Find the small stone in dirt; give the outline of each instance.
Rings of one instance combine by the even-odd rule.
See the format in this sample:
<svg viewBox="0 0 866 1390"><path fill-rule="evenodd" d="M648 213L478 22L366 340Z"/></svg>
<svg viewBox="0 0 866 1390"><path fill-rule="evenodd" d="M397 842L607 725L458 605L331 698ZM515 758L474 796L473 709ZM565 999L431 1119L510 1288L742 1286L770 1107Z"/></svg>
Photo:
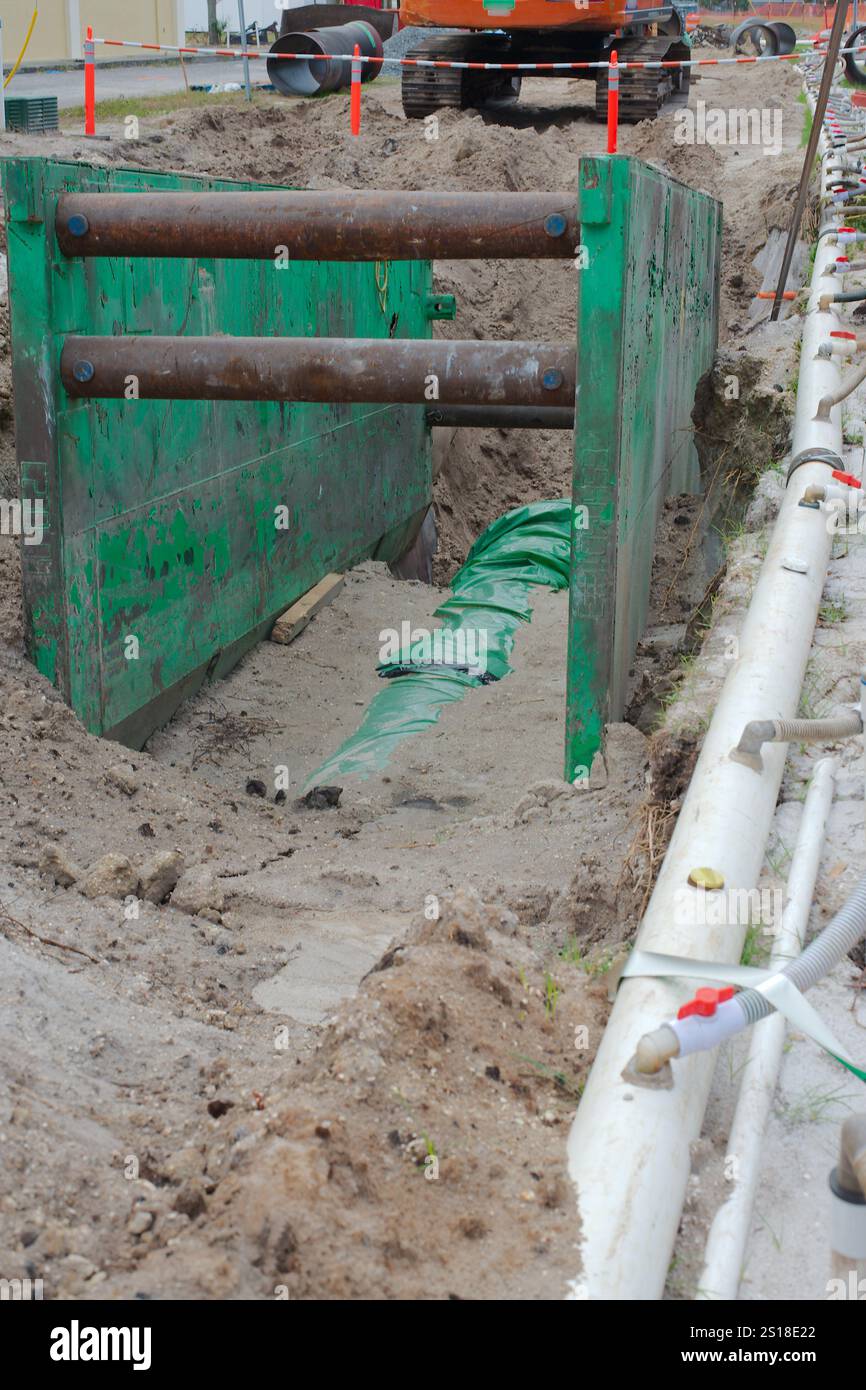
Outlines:
<svg viewBox="0 0 866 1390"><path fill-rule="evenodd" d="M202 1156L197 1149L192 1146L187 1146L171 1154L162 1167L162 1173L171 1182L181 1184L191 1178L198 1178L203 1171L204 1161Z"/></svg>
<svg viewBox="0 0 866 1390"><path fill-rule="evenodd" d="M224 906L224 893L212 869L201 866L185 870L171 894L171 905L191 915L203 914L209 911L220 913Z"/></svg>
<svg viewBox="0 0 866 1390"><path fill-rule="evenodd" d="M222 1116L234 1105L234 1101L215 1098L208 1103L207 1109L212 1118L218 1118Z"/></svg>
<svg viewBox="0 0 866 1390"><path fill-rule="evenodd" d="M453 155L454 162L461 162L471 157L480 150L480 146L478 140L471 134L464 137L458 145L456 150Z"/></svg>
<svg viewBox="0 0 866 1390"><path fill-rule="evenodd" d="M92 899L102 896L108 896L120 899L135 894L138 884L138 875L127 856L110 853L101 857L91 865L81 885L81 889L85 896Z"/></svg>
<svg viewBox="0 0 866 1390"><path fill-rule="evenodd" d="M75 883L80 875L79 871L56 845L46 847L42 854L39 863L40 870L51 875L57 885L66 888Z"/></svg>
<svg viewBox="0 0 866 1390"><path fill-rule="evenodd" d="M327 786L317 786L312 788L298 801L297 805L319 810L329 808L335 808L339 806L343 787Z"/></svg>
<svg viewBox="0 0 866 1390"><path fill-rule="evenodd" d="M569 782L550 779L532 784L515 806L513 813L516 819L531 818L530 813L535 812L540 808L548 808L561 797L574 795L575 789Z"/></svg>
<svg viewBox="0 0 866 1390"><path fill-rule="evenodd" d="M145 822L138 827L138 833L145 838L155 838L155 832L152 826L149 822Z"/></svg>
<svg viewBox="0 0 866 1390"><path fill-rule="evenodd" d="M261 797L265 797L267 793L267 788L265 783L258 779L250 779L246 782L245 790L248 795L253 795Z"/></svg>
<svg viewBox="0 0 866 1390"><path fill-rule="evenodd" d="M687 624L667 624L649 628L639 642L640 650L653 654L659 654L663 652L675 651L684 645L687 635Z"/></svg>
<svg viewBox="0 0 866 1390"><path fill-rule="evenodd" d="M488 908L476 890L469 888L458 888L453 894L440 900L440 915L436 921L425 921L418 938L423 941L448 939L459 945L476 949L487 950L490 945L484 928L495 926L495 910Z"/></svg>
<svg viewBox="0 0 866 1390"><path fill-rule="evenodd" d="M136 1210L130 1217L127 1223L127 1231L133 1235L139 1235L143 1234L150 1229L154 1222L154 1216L152 1212L141 1210Z"/></svg>
<svg viewBox="0 0 866 1390"><path fill-rule="evenodd" d="M501 1079L501 1075L500 1068L496 1065L490 1065L485 1068L485 1076L494 1081L499 1082Z"/></svg>
<svg viewBox="0 0 866 1390"><path fill-rule="evenodd" d="M282 804L286 801L287 797L286 791L283 789L279 789L276 793L274 798L275 804Z"/></svg>
<svg viewBox="0 0 866 1390"><path fill-rule="evenodd" d="M173 1209L193 1220L203 1213L206 1209L206 1201L203 1187L196 1179L188 1179L181 1184L173 1203Z"/></svg>
<svg viewBox="0 0 866 1390"><path fill-rule="evenodd" d="M504 907L496 910L498 919L496 923L497 929L505 935L512 936L516 935L519 927L519 920L516 914L509 909Z"/></svg>
<svg viewBox="0 0 866 1390"><path fill-rule="evenodd" d="M44 1259L51 1259L60 1257L68 1253L69 1231L58 1224L48 1225L42 1232L39 1241L39 1255Z"/></svg>
<svg viewBox="0 0 866 1390"><path fill-rule="evenodd" d="M110 785L114 786L128 796L132 796L138 791L138 783L132 768L123 764L116 764L109 768L104 775L104 780Z"/></svg>
<svg viewBox="0 0 866 1390"><path fill-rule="evenodd" d="M140 872L139 893L142 898L156 904L164 902L176 886L184 870L184 857L178 850L160 852L144 864Z"/></svg>
<svg viewBox="0 0 866 1390"><path fill-rule="evenodd" d="M35 722L41 722L45 719L48 702L43 694L30 691L25 687L12 691L7 697L5 704L5 712L10 715L31 720Z"/></svg>

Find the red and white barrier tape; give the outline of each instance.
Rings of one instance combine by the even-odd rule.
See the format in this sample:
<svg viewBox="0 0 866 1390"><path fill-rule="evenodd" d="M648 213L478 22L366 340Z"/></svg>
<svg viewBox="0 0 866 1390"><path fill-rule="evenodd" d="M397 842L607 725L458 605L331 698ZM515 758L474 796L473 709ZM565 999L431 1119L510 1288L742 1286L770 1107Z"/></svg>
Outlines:
<svg viewBox="0 0 866 1390"><path fill-rule="evenodd" d="M516 63L468 62L398 57L380 57L360 56L356 61L384 65L467 70L520 72L574 71L610 67L608 60L575 62ZM92 43L107 46L133 47L150 51L216 57L304 61L334 61L341 58L348 62L354 61L352 55L273 53L269 51L247 51L227 48L189 47L133 41L94 38ZM685 60L618 61L618 69L661 69L706 66L756 64L774 61L801 60L809 54L793 52L789 54L738 56L727 58L704 58ZM840 55L866 52L866 44L840 50ZM812 49L819 56L821 49Z"/></svg>

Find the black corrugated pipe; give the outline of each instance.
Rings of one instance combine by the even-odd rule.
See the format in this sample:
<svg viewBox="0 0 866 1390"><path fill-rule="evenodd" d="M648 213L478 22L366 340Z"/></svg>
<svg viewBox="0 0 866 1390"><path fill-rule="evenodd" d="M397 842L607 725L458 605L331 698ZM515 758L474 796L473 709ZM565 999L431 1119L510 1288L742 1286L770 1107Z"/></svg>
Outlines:
<svg viewBox="0 0 866 1390"><path fill-rule="evenodd" d="M779 54L784 55L792 53L796 49L797 36L795 31L789 24L778 21L769 21L767 26L773 30L777 37Z"/></svg>
<svg viewBox="0 0 866 1390"><path fill-rule="evenodd" d="M310 61L268 58L266 71L276 90L286 96L315 96L327 94L351 85L351 57L357 44L362 57L381 58L383 53L382 39L376 29L364 20L351 23L303 32L289 33L279 38L271 47L270 53L303 53L334 56L334 62L321 58ZM361 81L366 82L373 80L381 70L381 63L370 62L361 64Z"/></svg>

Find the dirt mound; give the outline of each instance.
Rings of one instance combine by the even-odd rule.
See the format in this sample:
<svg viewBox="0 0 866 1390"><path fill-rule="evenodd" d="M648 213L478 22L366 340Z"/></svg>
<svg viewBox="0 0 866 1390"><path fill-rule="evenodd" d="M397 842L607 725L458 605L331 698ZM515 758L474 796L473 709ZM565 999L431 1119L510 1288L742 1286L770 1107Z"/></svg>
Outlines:
<svg viewBox="0 0 866 1390"><path fill-rule="evenodd" d="M395 114L393 107L375 92L364 92L362 140L353 138L333 102L279 102L248 111L233 107L211 112L191 111L174 118L162 144L132 151L150 167L183 165L212 171L218 159L225 177L267 180L311 188L344 187L490 189L562 187L566 153L554 130L541 131L488 125L478 112L442 111L433 122L410 122ZM576 165L573 161L570 184L576 184Z"/></svg>
<svg viewBox="0 0 866 1390"><path fill-rule="evenodd" d="M606 1011L604 986L574 969L554 981L512 915L485 906L472 890L459 890L436 904L439 920L424 920L382 958L323 1038L313 1061L296 1070L291 1054L267 1095L243 1094L229 1065L217 1068L212 1143L171 1162L165 1144L152 1158L153 1186L136 1206L154 1219L129 1242L130 1274L113 1276L106 1293L158 1296L167 1284L184 1296L324 1298L492 1298L529 1296L542 1270L551 1297L562 1293L575 1273L574 1210L564 1172L564 1143L552 1162L551 1143L567 1124ZM180 1211L186 1214L184 1246L167 1243Z"/></svg>

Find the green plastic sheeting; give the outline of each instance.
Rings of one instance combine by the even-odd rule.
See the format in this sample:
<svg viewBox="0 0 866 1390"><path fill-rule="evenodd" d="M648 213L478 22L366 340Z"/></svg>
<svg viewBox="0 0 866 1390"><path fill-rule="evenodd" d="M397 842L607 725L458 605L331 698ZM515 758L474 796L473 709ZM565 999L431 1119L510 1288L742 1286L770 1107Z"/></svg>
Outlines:
<svg viewBox="0 0 866 1390"><path fill-rule="evenodd" d="M843 1067L863 1082L866 1083L866 1072L849 1060L829 1050L828 1055L832 1056Z"/></svg>
<svg viewBox="0 0 866 1390"><path fill-rule="evenodd" d="M390 676L386 687L373 699L358 730L308 779L308 785L321 785L352 774L366 777L386 765L395 747L403 739L436 724L443 706L462 699L468 691L491 679L501 679L511 671L509 660L517 627L531 619L530 591L533 587L568 588L571 508L567 500L532 503L512 510L493 522L474 543L463 566L454 577L451 595L435 612L443 621L440 633L464 634L463 639L448 638L441 645L476 649L479 635L486 637L485 669L449 670L429 658L430 641L415 640L392 661L379 663L379 674L405 669L406 674Z"/></svg>

